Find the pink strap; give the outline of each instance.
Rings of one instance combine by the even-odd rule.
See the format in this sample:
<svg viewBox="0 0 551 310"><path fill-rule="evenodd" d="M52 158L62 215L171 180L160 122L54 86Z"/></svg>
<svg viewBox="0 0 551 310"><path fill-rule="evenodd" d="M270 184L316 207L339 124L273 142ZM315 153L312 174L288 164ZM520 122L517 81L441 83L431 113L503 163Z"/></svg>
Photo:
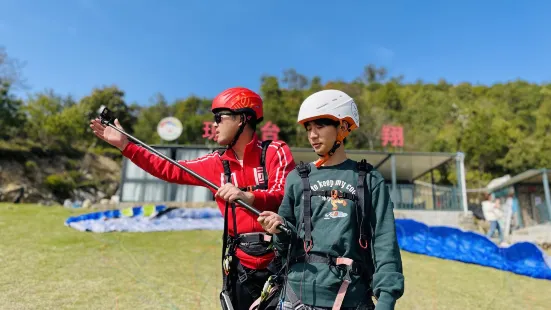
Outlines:
<svg viewBox="0 0 551 310"><path fill-rule="evenodd" d="M337 297L333 306L332 310L339 310L341 307L348 287L350 282L349 280L344 280L340 287L338 292Z"/></svg>
<svg viewBox="0 0 551 310"><path fill-rule="evenodd" d="M249 310L256 310L255 307L259 306L259 305L261 301L261 297L258 298L258 299L254 301L252 305L250 306ZM272 287L268 295L269 296L275 291L279 288L278 287L277 285L273 287Z"/></svg>
<svg viewBox="0 0 551 310"><path fill-rule="evenodd" d="M349 285L350 284L350 280L345 278L339 289L336 299L333 306L332 310L340 310L341 307ZM343 257L338 257L336 260L336 265L345 265L350 266L353 264L353 260L349 258Z"/></svg>
<svg viewBox="0 0 551 310"><path fill-rule="evenodd" d="M338 257L336 260L336 265L345 265L349 266L353 264L353 260L349 258L343 257Z"/></svg>
<svg viewBox="0 0 551 310"><path fill-rule="evenodd" d="M267 242L271 242L272 240L272 236L267 234L264 234L264 241Z"/></svg>
<svg viewBox="0 0 551 310"><path fill-rule="evenodd" d="M249 310L255 310L256 307L259 306L259 305L261 301L261 297L257 298L259 299L256 299L250 307Z"/></svg>

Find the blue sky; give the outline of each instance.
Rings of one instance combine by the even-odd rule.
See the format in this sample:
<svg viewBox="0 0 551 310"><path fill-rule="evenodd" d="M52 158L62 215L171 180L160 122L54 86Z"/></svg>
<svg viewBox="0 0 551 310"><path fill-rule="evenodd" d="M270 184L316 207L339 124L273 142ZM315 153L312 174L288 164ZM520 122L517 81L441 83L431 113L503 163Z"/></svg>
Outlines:
<svg viewBox="0 0 551 310"><path fill-rule="evenodd" d="M442 78L454 83L465 81L474 83L491 84L519 78L538 83L551 81L551 1L540 0L386 1L325 1L251 0L241 1L195 0L148 0L0 0L0 45L6 47L9 54L27 63L24 73L32 92L51 88L62 95L71 94L77 98L87 95L94 87L115 84L125 90L127 101L147 105L155 93L162 92L169 101L193 94L210 98L225 88L239 85L259 90L261 74L280 75L285 68L293 68L306 76L320 75L324 81L335 79L351 80L361 75L364 66L370 63L387 67L391 75L403 74L407 82L419 79L432 82Z"/></svg>

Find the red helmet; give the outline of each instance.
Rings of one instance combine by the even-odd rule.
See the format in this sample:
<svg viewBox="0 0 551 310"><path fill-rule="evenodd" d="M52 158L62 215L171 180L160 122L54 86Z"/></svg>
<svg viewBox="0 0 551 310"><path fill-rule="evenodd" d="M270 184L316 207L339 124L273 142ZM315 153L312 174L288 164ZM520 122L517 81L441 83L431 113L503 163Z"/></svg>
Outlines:
<svg viewBox="0 0 551 310"><path fill-rule="evenodd" d="M213 111L220 109L227 109L238 112L248 113L255 116L257 123L263 120L263 102L261 97L256 93L249 89L241 87L235 87L224 90L213 99L211 110Z"/></svg>

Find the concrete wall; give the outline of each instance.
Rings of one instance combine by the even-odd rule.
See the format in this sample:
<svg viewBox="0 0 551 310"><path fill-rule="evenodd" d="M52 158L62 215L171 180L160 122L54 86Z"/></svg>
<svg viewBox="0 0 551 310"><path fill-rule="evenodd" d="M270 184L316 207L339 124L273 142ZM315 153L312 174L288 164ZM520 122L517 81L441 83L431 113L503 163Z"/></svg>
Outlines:
<svg viewBox="0 0 551 310"><path fill-rule="evenodd" d="M395 218L400 219L412 219L423 223L430 226L447 226L464 229L461 222L463 211L441 211L409 210L395 209L394 212Z"/></svg>

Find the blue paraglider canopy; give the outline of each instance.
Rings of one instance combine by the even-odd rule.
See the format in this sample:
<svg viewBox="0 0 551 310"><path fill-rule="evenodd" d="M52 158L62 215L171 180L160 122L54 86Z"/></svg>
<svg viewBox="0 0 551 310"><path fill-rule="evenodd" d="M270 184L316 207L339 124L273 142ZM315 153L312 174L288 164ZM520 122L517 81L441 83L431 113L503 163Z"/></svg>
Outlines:
<svg viewBox="0 0 551 310"><path fill-rule="evenodd" d="M398 242L401 249L409 252L427 255L440 258L491 267L535 278L551 280L551 259L539 247L532 243L526 242L517 243L505 248L499 247L485 236L474 232L463 231L459 229L445 226L436 226L430 227L422 223L408 219L396 219L396 226Z"/></svg>
<svg viewBox="0 0 551 310"><path fill-rule="evenodd" d="M90 213L68 218L64 224L81 231L87 231L100 233L120 231L121 232L140 232L163 231L188 230L223 230L223 218L218 209L212 208L205 208L199 209L191 208L187 209L183 208L168 208L163 205L146 205L137 207L119 210L109 210L101 212Z"/></svg>

